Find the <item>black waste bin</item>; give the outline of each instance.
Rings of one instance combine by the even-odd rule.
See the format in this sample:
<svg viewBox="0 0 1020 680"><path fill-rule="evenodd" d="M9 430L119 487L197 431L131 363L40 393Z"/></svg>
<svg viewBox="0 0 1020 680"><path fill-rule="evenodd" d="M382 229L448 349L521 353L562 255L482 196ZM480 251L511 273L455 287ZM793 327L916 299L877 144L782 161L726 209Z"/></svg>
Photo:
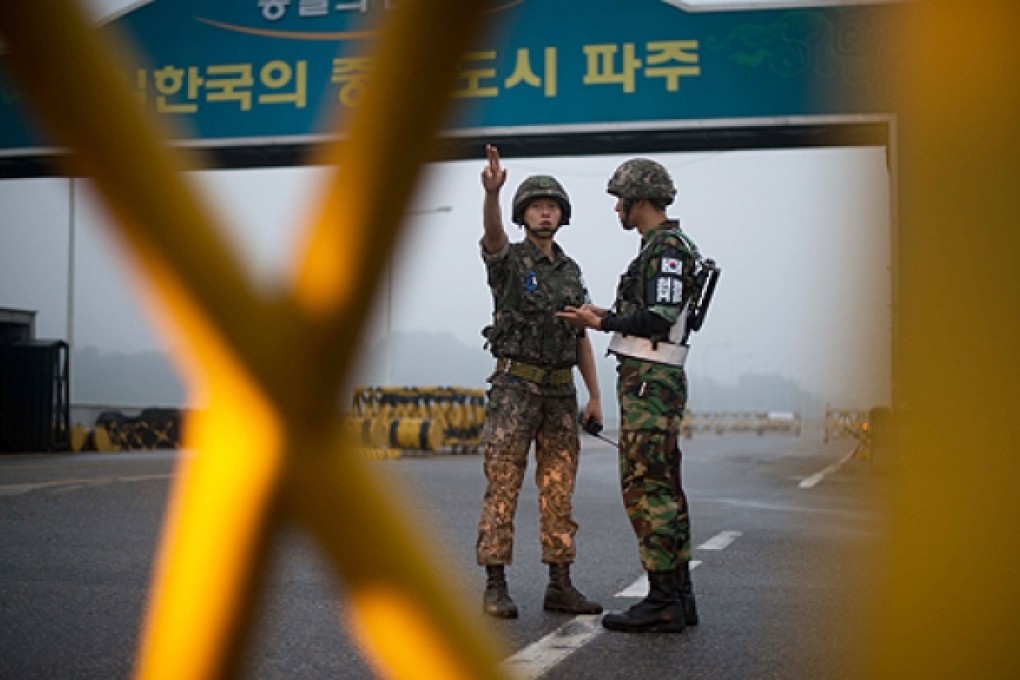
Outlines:
<svg viewBox="0 0 1020 680"><path fill-rule="evenodd" d="M0 345L0 453L67 451L70 446L69 407L69 355L67 342L59 340L33 340Z"/></svg>

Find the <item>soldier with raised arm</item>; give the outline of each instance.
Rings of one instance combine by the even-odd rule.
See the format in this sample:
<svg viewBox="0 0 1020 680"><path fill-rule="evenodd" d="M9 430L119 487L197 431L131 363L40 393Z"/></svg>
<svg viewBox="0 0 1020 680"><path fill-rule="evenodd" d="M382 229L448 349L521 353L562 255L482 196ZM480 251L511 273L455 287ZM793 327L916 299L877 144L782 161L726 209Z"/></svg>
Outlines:
<svg viewBox="0 0 1020 680"><path fill-rule="evenodd" d="M579 267L554 240L558 229L570 222L571 207L567 193L555 178L545 175L528 176L517 188L512 205L512 221L525 229L525 239L512 244L503 226L499 196L507 175L495 146L488 145L486 165L482 172L484 233L480 243L494 306L492 322L483 332L496 363L490 382L483 433L486 487L478 529L477 562L487 570L487 581L483 598L483 611L498 618L516 618L519 612L509 593L505 569L512 561L515 512L532 442L535 446L535 478L539 496L541 560L549 566L549 581L543 601L544 610L574 614L598 614L603 608L580 593L571 583L570 566L575 559L577 523L572 518L572 500L579 460L578 405L572 368L578 366L589 395L584 417L603 422L593 351L586 332L555 316L557 311L590 301Z"/></svg>

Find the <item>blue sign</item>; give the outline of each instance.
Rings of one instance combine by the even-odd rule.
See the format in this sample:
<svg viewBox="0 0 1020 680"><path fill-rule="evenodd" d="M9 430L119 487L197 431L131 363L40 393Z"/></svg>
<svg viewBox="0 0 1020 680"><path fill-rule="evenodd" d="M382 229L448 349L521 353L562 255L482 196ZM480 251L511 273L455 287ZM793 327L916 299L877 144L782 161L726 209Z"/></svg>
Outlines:
<svg viewBox="0 0 1020 680"><path fill-rule="evenodd" d="M571 132L652 129L890 113L890 98L877 77L890 57L882 28L890 5L874 4L746 11L690 12L660 0L489 0L492 29L467 52L453 95L461 104L446 134ZM120 17L100 30L117 30L136 46L140 62L123 66L125 82L155 115L171 120L191 143L209 147L313 142L329 131L336 112L357 108L372 68L372 50L380 21L400 0L156 0ZM0 155L18 155L49 145L27 119L0 61Z"/></svg>

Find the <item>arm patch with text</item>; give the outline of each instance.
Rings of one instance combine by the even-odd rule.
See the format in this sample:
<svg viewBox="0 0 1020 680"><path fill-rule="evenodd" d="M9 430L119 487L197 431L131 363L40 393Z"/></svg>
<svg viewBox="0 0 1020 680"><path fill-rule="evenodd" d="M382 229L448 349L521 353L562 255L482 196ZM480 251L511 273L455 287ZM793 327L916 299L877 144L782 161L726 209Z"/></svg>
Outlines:
<svg viewBox="0 0 1020 680"><path fill-rule="evenodd" d="M683 300L683 260L679 257L672 255L663 255L660 260L660 264L654 276L648 281L646 291L646 304L650 307L658 305L680 305Z"/></svg>

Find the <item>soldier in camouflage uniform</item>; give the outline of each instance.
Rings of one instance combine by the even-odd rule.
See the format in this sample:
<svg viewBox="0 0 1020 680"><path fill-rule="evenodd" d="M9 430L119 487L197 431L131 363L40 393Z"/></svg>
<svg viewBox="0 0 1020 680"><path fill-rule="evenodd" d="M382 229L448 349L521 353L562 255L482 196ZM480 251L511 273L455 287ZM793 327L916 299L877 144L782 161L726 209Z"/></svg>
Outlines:
<svg viewBox="0 0 1020 680"><path fill-rule="evenodd" d="M493 323L482 332L496 360L496 370L491 377L484 429L484 470L487 482L478 529L477 562L487 570L487 582L483 598L483 611L498 618L515 618L518 611L508 591L504 567L512 562L514 517L531 444L535 442L536 482L539 491L540 535L543 562L549 565L550 578L543 603L546 610L578 614L596 614L602 611L600 604L588 600L571 584L569 568L576 555L575 534L578 528L572 517L572 498L578 466L579 442L577 418L578 407L572 369L577 364L590 396L584 416L603 421L593 352L587 334L554 315L568 305L581 305L589 300L579 267L553 239L557 230L569 222L571 208L567 194L554 178L542 175L526 178L513 198L513 221L527 230L525 240L511 244L502 223L499 194L507 176L494 146L487 146L488 163L482 173L484 234L480 243L494 302Z"/></svg>
<svg viewBox="0 0 1020 680"><path fill-rule="evenodd" d="M697 612L690 580L690 528L686 496L682 486L678 438L687 396L686 376L683 366L687 351L683 340L698 252L693 243L665 213L677 193L667 170L655 161L638 158L621 164L608 183L608 192L618 198L615 209L625 230L636 229L641 236L641 249L620 279L613 311L587 304L558 314L578 326L615 333L608 350L618 359L617 393L621 411L619 447L621 481L624 504L638 541L640 559L649 577L649 596L625 612L604 616L603 625L609 629L639 632L680 632L697 622Z"/></svg>

